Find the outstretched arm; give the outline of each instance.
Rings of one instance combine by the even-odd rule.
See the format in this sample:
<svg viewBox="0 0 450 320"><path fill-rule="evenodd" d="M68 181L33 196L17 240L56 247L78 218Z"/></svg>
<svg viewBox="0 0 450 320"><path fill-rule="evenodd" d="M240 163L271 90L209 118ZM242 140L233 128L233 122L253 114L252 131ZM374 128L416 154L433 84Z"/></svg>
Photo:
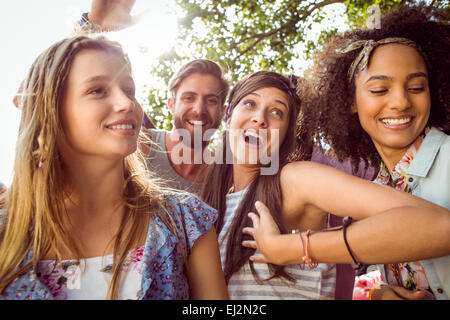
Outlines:
<svg viewBox="0 0 450 320"><path fill-rule="evenodd" d="M221 266L219 249L217 237L214 226L208 233L196 240L188 260L187 269L191 295L191 299L200 300L210 300L229 299L227 288Z"/></svg>
<svg viewBox="0 0 450 320"><path fill-rule="evenodd" d="M372 182L367 181L330 167L310 162L294 162L283 167L281 174L281 183L283 198L283 218L288 229L317 229L312 222L328 212L341 217L349 216L356 220L360 220L395 208L408 207L413 207L419 210L426 211L438 210L436 205L422 199L386 186L382 186Z"/></svg>
<svg viewBox="0 0 450 320"><path fill-rule="evenodd" d="M347 227L347 239L350 247L357 261L366 264L380 264L395 263L403 261L414 261L450 255L450 212L444 208L430 204L430 208L426 210L412 206L407 206L388 210L384 212L356 222ZM249 214L253 222L253 228L245 228L243 232L252 236L257 241L244 241L243 245L247 247L256 248L264 255L261 256L252 256L252 260L258 262L269 262L282 265L303 263L301 258L304 254L299 234L280 234L278 229L267 207L259 201L256 205L259 216L254 213ZM353 263L352 259L343 240L343 230L327 232L315 232L310 237L309 255L314 261L328 263ZM306 238L305 231L301 235Z"/></svg>

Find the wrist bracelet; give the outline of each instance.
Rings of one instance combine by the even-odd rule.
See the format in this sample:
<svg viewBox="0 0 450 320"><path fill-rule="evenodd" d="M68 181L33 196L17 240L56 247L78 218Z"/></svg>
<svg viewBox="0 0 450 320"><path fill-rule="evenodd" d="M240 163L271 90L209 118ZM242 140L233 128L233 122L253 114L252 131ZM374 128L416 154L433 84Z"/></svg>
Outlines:
<svg viewBox="0 0 450 320"><path fill-rule="evenodd" d="M82 15L80 20L79 21L79 25L81 29L85 32L90 33L97 33L102 31L101 27L94 23L89 20L88 16L88 12L84 12Z"/></svg>
<svg viewBox="0 0 450 320"><path fill-rule="evenodd" d="M368 294L368 300L374 300L372 299L373 293L376 292L374 291L382 288L380 287L384 284L377 283L376 282L370 290Z"/></svg>
<svg viewBox="0 0 450 320"><path fill-rule="evenodd" d="M311 233L311 230L307 230L306 235L306 246L305 244L302 236L300 231L297 229L298 230L293 230L292 233L297 233L299 236L301 240L303 252L302 261L303 261L302 268L303 270L305 263L312 269L316 268L318 265L318 263L313 261L310 257L308 248L309 246L309 237Z"/></svg>
<svg viewBox="0 0 450 320"><path fill-rule="evenodd" d="M356 260L350 248L348 243L346 234L347 230L347 228L353 221L351 217L345 217L344 219L343 232L344 241L347 249L353 261L353 266L355 271L355 275L358 276L366 273L367 267L367 265L361 263Z"/></svg>
<svg viewBox="0 0 450 320"><path fill-rule="evenodd" d="M302 246L302 264L300 264L300 268L303 270L304 270L305 264L305 248L303 238L301 235L301 232L297 229L293 230L292 229L292 233L298 234L300 238Z"/></svg>
<svg viewBox="0 0 450 320"><path fill-rule="evenodd" d="M306 233L306 242L305 249L306 251L305 256L305 261L308 265L309 267L313 269L317 267L318 265L318 263L313 261L310 257L309 254L309 237L311 234L311 230L308 229Z"/></svg>

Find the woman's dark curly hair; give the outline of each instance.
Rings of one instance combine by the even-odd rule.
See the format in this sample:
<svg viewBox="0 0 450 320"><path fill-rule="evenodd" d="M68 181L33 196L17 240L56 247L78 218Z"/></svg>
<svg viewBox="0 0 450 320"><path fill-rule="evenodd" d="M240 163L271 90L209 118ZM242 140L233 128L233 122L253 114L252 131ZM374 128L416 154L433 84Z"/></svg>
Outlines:
<svg viewBox="0 0 450 320"><path fill-rule="evenodd" d="M315 137L317 141L326 142L340 161L350 158L355 173L361 160L368 166L378 167L381 159L370 137L361 126L357 114L351 113L351 106L355 97L355 89L354 76L351 84L347 79L347 73L350 66L361 50L356 50L343 54L336 51L346 47L350 42L371 39L376 41L391 37L401 37L410 39L421 47L427 67L432 110L427 125L437 127L449 135L450 129L450 83L450 46L449 15L437 10L420 5L415 7L401 6L382 17L380 29L350 31L335 36L316 57L313 69L313 83L316 97L308 102L306 98L304 110L314 122L316 133Z"/></svg>

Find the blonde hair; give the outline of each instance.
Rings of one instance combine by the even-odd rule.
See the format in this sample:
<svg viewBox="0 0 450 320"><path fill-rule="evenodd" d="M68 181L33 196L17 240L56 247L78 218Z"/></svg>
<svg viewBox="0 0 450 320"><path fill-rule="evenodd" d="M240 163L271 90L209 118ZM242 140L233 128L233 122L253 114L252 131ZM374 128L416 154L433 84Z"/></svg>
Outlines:
<svg viewBox="0 0 450 320"><path fill-rule="evenodd" d="M95 39L83 36L63 40L53 45L41 54L33 64L24 83L24 95L22 99L22 116L19 131L16 150L13 181L7 193L5 206L0 228L0 294L16 278L31 269L35 269L39 261L50 249L55 252L57 260L61 261L61 250L65 250L80 258L80 252L75 241L66 230L64 221L65 209L64 200L68 197L65 193L63 164L56 143L58 135L63 134L59 112L67 78L74 58L81 50L88 49L102 50L123 58L125 64L131 69L130 61L118 43L112 42L101 37ZM172 216L167 209L162 190L150 177L150 173L146 169L145 160L139 150L124 158L124 185L123 194L126 208L120 229L114 241L114 261L112 271L112 279L109 285L107 298L113 299L117 298L120 282L120 268L127 254L146 232L150 212L150 224L155 215L168 226L169 230L183 239ZM32 248L31 264L23 265L24 260ZM138 146L145 135L140 131ZM131 226L125 235L125 226Z"/></svg>

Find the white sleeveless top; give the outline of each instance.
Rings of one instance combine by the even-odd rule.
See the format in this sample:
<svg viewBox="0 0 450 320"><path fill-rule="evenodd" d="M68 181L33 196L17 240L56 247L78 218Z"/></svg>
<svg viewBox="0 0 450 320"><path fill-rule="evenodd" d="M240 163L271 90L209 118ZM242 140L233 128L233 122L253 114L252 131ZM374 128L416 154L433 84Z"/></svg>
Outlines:
<svg viewBox="0 0 450 320"><path fill-rule="evenodd" d="M228 291L231 299L253 300L304 299L334 299L336 282L336 268L335 264L329 264L319 263L317 268L311 269L306 265L293 265L285 266L284 270L297 281L291 282L283 278L276 278L265 281L261 284L257 283L250 269L248 261L240 270L232 275L228 284ZM220 252L223 266L225 261L226 243L228 239L227 233L232 221L235 211L238 207L247 189L226 195L226 210L223 227L219 235ZM254 268L261 279L266 279L270 277L270 271L266 263L254 263Z"/></svg>
<svg viewBox="0 0 450 320"><path fill-rule="evenodd" d="M53 260L42 260L38 262L37 269L37 273L42 282L50 289L54 298L58 300L105 300L107 296L108 284L110 283L112 275L110 271L113 263L113 254L110 255L81 259L79 264L74 260L63 260L60 264ZM141 288L142 272L142 257L144 246L131 250L122 265L118 299L123 300L131 299L135 301Z"/></svg>

